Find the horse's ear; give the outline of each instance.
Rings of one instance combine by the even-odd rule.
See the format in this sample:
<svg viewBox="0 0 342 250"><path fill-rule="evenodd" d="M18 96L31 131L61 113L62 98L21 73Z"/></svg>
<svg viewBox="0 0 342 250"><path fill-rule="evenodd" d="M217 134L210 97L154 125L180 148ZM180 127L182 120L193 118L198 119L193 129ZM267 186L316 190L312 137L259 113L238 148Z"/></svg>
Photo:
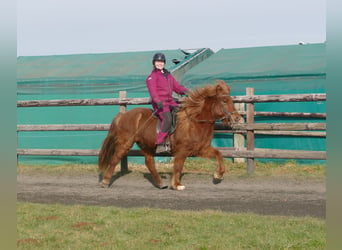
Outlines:
<svg viewBox="0 0 342 250"><path fill-rule="evenodd" d="M218 85L222 85L220 86L225 85L227 84L222 80L216 80L216 84Z"/></svg>
<svg viewBox="0 0 342 250"><path fill-rule="evenodd" d="M217 87L216 88L217 93L221 93L228 90L228 92L230 91L230 87L222 80L216 80Z"/></svg>
<svg viewBox="0 0 342 250"><path fill-rule="evenodd" d="M219 94L223 92L224 90L225 87L226 89L226 83L222 80L216 80L216 92Z"/></svg>
<svg viewBox="0 0 342 250"><path fill-rule="evenodd" d="M223 90L222 86L218 84L216 87L216 95L220 95L223 91Z"/></svg>

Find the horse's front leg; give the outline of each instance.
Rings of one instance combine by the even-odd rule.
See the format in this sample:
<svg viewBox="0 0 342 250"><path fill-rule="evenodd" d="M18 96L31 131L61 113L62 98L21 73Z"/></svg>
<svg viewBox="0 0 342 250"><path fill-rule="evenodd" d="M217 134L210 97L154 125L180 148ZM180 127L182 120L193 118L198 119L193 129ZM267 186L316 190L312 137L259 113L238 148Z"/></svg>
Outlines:
<svg viewBox="0 0 342 250"><path fill-rule="evenodd" d="M173 174L171 184L172 189L177 190L184 190L185 188L185 187L180 181L181 176L186 156L180 156L174 155L174 159Z"/></svg>
<svg viewBox="0 0 342 250"><path fill-rule="evenodd" d="M218 164L216 169L214 173L214 181L217 183L223 180L223 174L226 172L225 167L223 159L223 157L220 151L210 146L210 147L207 148L201 151L203 152L200 155L200 157L209 158L216 158Z"/></svg>

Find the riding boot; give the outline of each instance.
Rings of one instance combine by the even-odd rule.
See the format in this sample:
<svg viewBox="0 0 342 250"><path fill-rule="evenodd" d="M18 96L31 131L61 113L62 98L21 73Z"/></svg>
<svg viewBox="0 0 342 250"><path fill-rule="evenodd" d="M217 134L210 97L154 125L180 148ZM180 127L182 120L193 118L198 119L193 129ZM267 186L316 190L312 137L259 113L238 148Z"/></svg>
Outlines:
<svg viewBox="0 0 342 250"><path fill-rule="evenodd" d="M157 133L157 138L156 142L157 146L158 144L162 144L167 136L168 134L167 132L163 132L159 131L158 135Z"/></svg>
<svg viewBox="0 0 342 250"><path fill-rule="evenodd" d="M169 133L159 131L158 135L157 133L156 149L156 153L159 153L170 152L169 148L165 145L165 140L168 134Z"/></svg>

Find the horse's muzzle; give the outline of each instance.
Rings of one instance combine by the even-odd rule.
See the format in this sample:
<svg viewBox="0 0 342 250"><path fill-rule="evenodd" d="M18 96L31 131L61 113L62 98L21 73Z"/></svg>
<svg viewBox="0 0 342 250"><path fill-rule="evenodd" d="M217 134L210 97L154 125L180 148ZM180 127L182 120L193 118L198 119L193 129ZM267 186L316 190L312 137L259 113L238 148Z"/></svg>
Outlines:
<svg viewBox="0 0 342 250"><path fill-rule="evenodd" d="M235 123L239 122L242 118L240 114L236 113L231 116L231 120Z"/></svg>

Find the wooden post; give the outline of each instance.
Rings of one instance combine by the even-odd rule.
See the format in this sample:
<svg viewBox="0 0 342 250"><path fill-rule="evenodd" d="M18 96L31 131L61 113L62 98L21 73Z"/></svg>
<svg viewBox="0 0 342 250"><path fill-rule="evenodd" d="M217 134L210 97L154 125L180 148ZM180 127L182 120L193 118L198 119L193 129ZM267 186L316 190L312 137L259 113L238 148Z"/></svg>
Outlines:
<svg viewBox="0 0 342 250"><path fill-rule="evenodd" d="M247 112L246 114L247 124L253 124L254 122L254 103L248 103L247 106ZM254 150L254 130L247 130L247 150ZM255 167L254 158L247 158L247 173L254 173ZM247 88L246 91L246 95L249 96L254 95L254 88Z"/></svg>
<svg viewBox="0 0 342 250"><path fill-rule="evenodd" d="M125 104L120 104L120 113L125 113L127 108L127 105ZM127 96L127 92L125 91L120 91L119 94L119 98L126 98Z"/></svg>
<svg viewBox="0 0 342 250"><path fill-rule="evenodd" d="M245 136L242 134L238 133L234 133L233 136L233 143L234 148L241 149L245 149ZM234 105L237 111L245 111L245 103L235 103ZM233 162L236 163L242 163L246 162L245 158L233 158ZM244 119L242 116L242 120L241 118L238 123L244 123Z"/></svg>
<svg viewBox="0 0 342 250"><path fill-rule="evenodd" d="M128 160L127 156L124 156L121 160L120 164L121 168L121 173L127 173L128 171ZM127 105L125 104L121 104L120 107L120 113L125 113L127 108ZM127 92L125 91L120 91L119 94L119 98L126 98L127 96Z"/></svg>

